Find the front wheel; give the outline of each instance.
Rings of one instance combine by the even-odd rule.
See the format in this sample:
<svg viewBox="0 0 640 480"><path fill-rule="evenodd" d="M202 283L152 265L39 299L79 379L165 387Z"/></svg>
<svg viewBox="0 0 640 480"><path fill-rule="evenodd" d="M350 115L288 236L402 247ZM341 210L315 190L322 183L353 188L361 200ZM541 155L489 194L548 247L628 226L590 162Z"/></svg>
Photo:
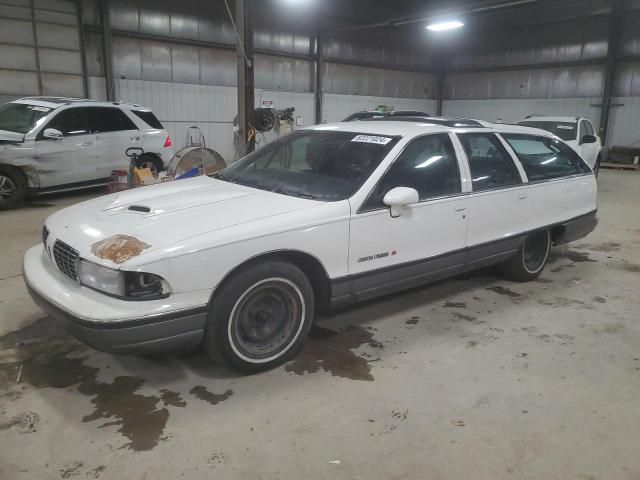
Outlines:
<svg viewBox="0 0 640 480"><path fill-rule="evenodd" d="M500 265L499 269L504 276L512 280L522 282L533 280L539 276L547 262L551 246L551 235L549 230L540 230L529 234L522 243L516 255L509 260Z"/></svg>
<svg viewBox="0 0 640 480"><path fill-rule="evenodd" d="M0 165L0 210L14 208L20 205L26 197L28 189L27 179L23 173L17 168L10 166L4 166Z"/></svg>
<svg viewBox="0 0 640 480"><path fill-rule="evenodd" d="M313 289L306 275L295 265L282 261L266 261L247 266L223 283L210 304L203 343L206 350L214 360L219 360L240 371L251 373L267 370L281 364L296 354L300 349L313 321L315 307Z"/></svg>

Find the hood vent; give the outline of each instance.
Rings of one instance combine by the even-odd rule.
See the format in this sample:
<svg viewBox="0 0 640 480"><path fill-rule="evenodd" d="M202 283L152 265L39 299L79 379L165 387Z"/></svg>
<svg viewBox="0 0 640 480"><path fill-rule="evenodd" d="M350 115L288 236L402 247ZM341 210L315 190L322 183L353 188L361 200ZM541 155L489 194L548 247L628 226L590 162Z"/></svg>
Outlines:
<svg viewBox="0 0 640 480"><path fill-rule="evenodd" d="M143 213L150 213L151 209L149 207L137 205L133 205L128 207L128 211L131 211Z"/></svg>

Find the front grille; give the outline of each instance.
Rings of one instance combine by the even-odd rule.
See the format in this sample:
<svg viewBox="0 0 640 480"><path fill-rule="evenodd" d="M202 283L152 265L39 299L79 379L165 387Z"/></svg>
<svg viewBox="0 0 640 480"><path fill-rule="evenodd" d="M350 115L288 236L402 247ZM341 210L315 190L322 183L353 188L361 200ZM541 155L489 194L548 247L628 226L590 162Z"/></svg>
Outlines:
<svg viewBox="0 0 640 480"><path fill-rule="evenodd" d="M53 247L53 254L56 265L61 272L73 280L78 281L76 262L79 256L79 252L60 240L56 240Z"/></svg>
<svg viewBox="0 0 640 480"><path fill-rule="evenodd" d="M45 248L46 249L47 244L47 240L49 236L49 231L45 224L42 230L42 241Z"/></svg>

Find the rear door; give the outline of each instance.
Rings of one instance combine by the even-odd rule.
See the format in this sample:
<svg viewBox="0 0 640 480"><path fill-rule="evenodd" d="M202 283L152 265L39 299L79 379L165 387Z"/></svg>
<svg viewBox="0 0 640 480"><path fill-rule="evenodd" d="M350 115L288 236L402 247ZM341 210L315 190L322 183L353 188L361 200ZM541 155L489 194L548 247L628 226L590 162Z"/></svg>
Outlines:
<svg viewBox="0 0 640 480"><path fill-rule="evenodd" d="M36 148L39 166L40 187L44 188L91 181L102 178L99 168L99 159L96 134L92 132L89 124L87 108L83 107L72 107L60 111L41 129L36 138ZM44 138L43 133L46 128L56 129L63 133L63 138L59 140Z"/></svg>
<svg viewBox="0 0 640 480"><path fill-rule="evenodd" d="M468 256L467 261L471 269L494 263L502 257L510 255L519 248L522 233L527 229L525 219L529 214L530 202L522 170L516 163L498 136L489 132L471 132L456 134L466 155L471 181L471 191L469 195L468 214L468 231L467 238Z"/></svg>
<svg viewBox="0 0 640 480"><path fill-rule="evenodd" d="M97 133L101 172L104 177L108 177L113 169L128 169L130 160L125 154L127 148L141 146L141 133L130 118L117 107L89 107L89 117L93 130Z"/></svg>
<svg viewBox="0 0 640 480"><path fill-rule="evenodd" d="M349 270L352 291L359 300L451 275L463 270L466 224L466 199L462 193L460 166L449 133L422 136L411 141L382 177L364 202L352 215L350 231ZM420 202L408 206L398 218L391 217L389 208L383 203L384 194L396 187L407 187L417 189Z"/></svg>
<svg viewBox="0 0 640 480"><path fill-rule="evenodd" d="M559 223L589 212L595 209L596 185L594 176L576 152L561 141L548 137L523 134L503 133L501 135L514 151L523 167L529 180L530 210L532 214L526 216L529 230Z"/></svg>

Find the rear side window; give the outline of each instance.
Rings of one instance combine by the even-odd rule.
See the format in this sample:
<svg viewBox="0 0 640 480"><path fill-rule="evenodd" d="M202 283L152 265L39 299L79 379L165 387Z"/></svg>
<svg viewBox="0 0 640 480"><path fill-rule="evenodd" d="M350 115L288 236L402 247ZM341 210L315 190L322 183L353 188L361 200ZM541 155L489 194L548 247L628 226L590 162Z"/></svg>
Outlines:
<svg viewBox="0 0 640 480"><path fill-rule="evenodd" d="M374 189L364 206L365 210L377 209L384 206L383 199L386 193L396 187L407 187L416 189L421 200L461 193L461 183L457 160L451 140L447 134L436 134L418 138L411 142L399 156Z"/></svg>
<svg viewBox="0 0 640 480"><path fill-rule="evenodd" d="M64 136L82 135L90 133L90 129L87 117L87 108L69 108L58 113L45 127L40 134L47 128L51 128L56 129L63 133Z"/></svg>
<svg viewBox="0 0 640 480"><path fill-rule="evenodd" d="M518 134L501 134L513 149L521 162L530 182L565 177L590 172L589 168L579 156L569 147L560 141L552 138Z"/></svg>
<svg viewBox="0 0 640 480"><path fill-rule="evenodd" d="M154 114L153 112L147 111L131 110L131 112L141 119L148 125L153 128L158 129L163 129L164 127Z"/></svg>
<svg viewBox="0 0 640 480"><path fill-rule="evenodd" d="M137 128L133 122L118 108L100 107L92 107L87 109L89 112L89 120L93 131L97 133L101 133L132 130L137 130Z"/></svg>
<svg viewBox="0 0 640 480"><path fill-rule="evenodd" d="M466 134L458 134L468 159L471 172L473 190L478 191L504 187L521 184L521 177L513 160L495 135L488 133L470 133Z"/></svg>

